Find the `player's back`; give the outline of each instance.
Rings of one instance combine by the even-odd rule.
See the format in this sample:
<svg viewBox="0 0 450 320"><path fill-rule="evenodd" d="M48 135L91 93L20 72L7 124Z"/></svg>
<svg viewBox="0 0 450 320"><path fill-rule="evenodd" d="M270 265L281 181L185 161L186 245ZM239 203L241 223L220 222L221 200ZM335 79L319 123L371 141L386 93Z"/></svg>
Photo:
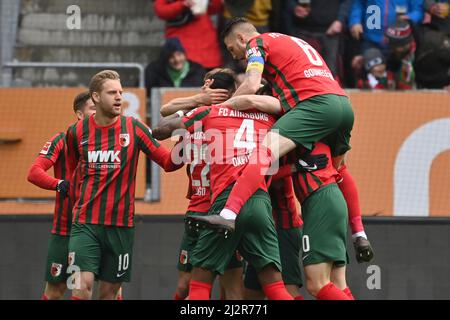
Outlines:
<svg viewBox="0 0 450 320"><path fill-rule="evenodd" d="M208 142L208 148L206 157L210 167L210 174L212 194L211 201L213 201L222 191L239 177L249 160L252 150L260 144L271 127L275 122L275 117L256 110L250 110L245 112L232 109L222 105L220 106L202 107L194 110L186 116L185 123L186 127L195 126L193 121L198 120L205 134L205 138Z"/></svg>
<svg viewBox="0 0 450 320"><path fill-rule="evenodd" d="M261 55L265 60L263 76L273 84L273 94L280 99L283 106L286 110L295 106L301 101L320 94L332 94L345 95L345 93L334 78L324 60L316 50L304 40L290 36L278 33L264 33L250 40L247 46L247 58L257 55Z"/></svg>

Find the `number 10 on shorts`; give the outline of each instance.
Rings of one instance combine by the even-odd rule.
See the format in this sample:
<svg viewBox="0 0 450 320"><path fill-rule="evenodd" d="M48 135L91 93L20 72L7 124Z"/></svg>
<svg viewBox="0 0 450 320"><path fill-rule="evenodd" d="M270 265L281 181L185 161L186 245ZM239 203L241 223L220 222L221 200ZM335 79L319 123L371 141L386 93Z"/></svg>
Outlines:
<svg viewBox="0 0 450 320"><path fill-rule="evenodd" d="M129 265L129 254L127 253L125 254L121 254L119 255L118 272L126 271L128 269Z"/></svg>

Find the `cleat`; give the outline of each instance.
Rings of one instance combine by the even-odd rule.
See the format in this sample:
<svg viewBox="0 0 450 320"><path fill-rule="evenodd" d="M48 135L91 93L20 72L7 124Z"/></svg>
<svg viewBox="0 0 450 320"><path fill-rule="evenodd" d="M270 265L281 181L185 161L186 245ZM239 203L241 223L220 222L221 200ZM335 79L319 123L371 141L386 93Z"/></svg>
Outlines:
<svg viewBox="0 0 450 320"><path fill-rule="evenodd" d="M359 237L355 239L354 245L357 263L368 262L369 262L373 259L374 255L374 254L373 250L369 241L363 237Z"/></svg>
<svg viewBox="0 0 450 320"><path fill-rule="evenodd" d="M233 233L235 229L235 220L228 220L216 214L217 215L201 216L193 216L186 219L196 222L195 223L203 228L206 228L216 230L218 233L229 234Z"/></svg>

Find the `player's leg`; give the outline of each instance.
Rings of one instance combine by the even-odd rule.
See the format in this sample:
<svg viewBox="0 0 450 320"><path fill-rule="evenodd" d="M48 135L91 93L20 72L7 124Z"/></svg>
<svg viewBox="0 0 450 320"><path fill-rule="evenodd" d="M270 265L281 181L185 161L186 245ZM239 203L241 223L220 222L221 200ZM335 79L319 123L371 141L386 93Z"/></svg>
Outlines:
<svg viewBox="0 0 450 320"><path fill-rule="evenodd" d="M232 258L228 266L223 275L219 277L221 289L223 289L223 300L243 300L243 283L242 279L243 273L243 265L242 260L238 255L237 251L236 254Z"/></svg>
<svg viewBox="0 0 450 320"><path fill-rule="evenodd" d="M302 300L304 299L300 292L300 289L303 285L300 266L301 236L302 236L301 227L286 229L278 229L277 231L282 269L282 277L287 290L295 300Z"/></svg>
<svg viewBox="0 0 450 320"><path fill-rule="evenodd" d="M282 268L280 260L278 240L272 215L272 209L269 194L261 190L257 190L243 207L237 221L240 221L245 228L245 232L242 235L242 239L239 245L239 251L243 256L245 260L255 268L259 282L266 297L271 300L294 300L287 291L284 284L281 273Z"/></svg>
<svg viewBox="0 0 450 320"><path fill-rule="evenodd" d="M79 273L79 286L75 286L75 287L72 291L71 301L72 300L88 300L92 299L93 287L95 279L95 275L93 272L83 271Z"/></svg>
<svg viewBox="0 0 450 320"><path fill-rule="evenodd" d="M199 235L199 231L189 227L185 224L185 228L181 242L179 252L179 258L177 264L178 274L178 278L176 291L174 296L174 300L182 300L187 298L189 294L189 284L191 277L192 266L191 261L191 254L198 240ZM197 216L203 216L207 214L200 212L187 211L186 213L186 217Z"/></svg>
<svg viewBox="0 0 450 320"><path fill-rule="evenodd" d="M117 283L112 283L105 281L99 281L98 291L99 293L99 300L117 300L117 296L121 288L122 283L121 282Z"/></svg>
<svg viewBox="0 0 450 320"><path fill-rule="evenodd" d="M256 270L251 264L247 263L247 266L245 271L244 284L244 299L247 300L263 300L265 299L265 295L259 282L258 276Z"/></svg>
<svg viewBox="0 0 450 320"><path fill-rule="evenodd" d="M115 300L123 300L123 289L124 288L120 287L115 298Z"/></svg>
<svg viewBox="0 0 450 320"><path fill-rule="evenodd" d="M67 289L67 286L65 282L55 283L46 282L46 283L43 296L42 295L42 300L59 300L63 299L64 294Z"/></svg>
<svg viewBox="0 0 450 320"><path fill-rule="evenodd" d="M73 223L72 226L69 244L69 268L76 267L80 272L75 274L75 283L71 299L77 300L82 299L91 299L95 277L99 270L101 259L101 245L98 236L98 229L101 227L97 225Z"/></svg>
<svg viewBox="0 0 450 320"><path fill-rule="evenodd" d="M331 271L334 264L344 265L347 261L346 242L348 217L346 203L337 185L333 183L325 186L319 189L310 195L307 200L302 203L302 216L304 220L302 242L302 258L304 267L306 282L306 287L309 293L318 299L325 300L349 299L346 295L331 282Z"/></svg>
<svg viewBox="0 0 450 320"><path fill-rule="evenodd" d="M99 299L106 300L115 300L123 282L129 282L131 278L134 237L135 229L127 227L118 227L101 225L98 237L100 239L102 247L102 256L98 274L99 286Z"/></svg>
<svg viewBox="0 0 450 320"><path fill-rule="evenodd" d="M178 271L178 277L176 291L174 296L174 300L183 300L187 298L189 294L189 285L191 278L191 272Z"/></svg>
<svg viewBox="0 0 450 320"><path fill-rule="evenodd" d="M66 280L68 276L67 272L68 260L68 252L69 236L64 236L52 234L49 242L46 266L46 276L45 274L46 284L42 300L55 300L62 299L67 288Z"/></svg>
<svg viewBox="0 0 450 320"><path fill-rule="evenodd" d="M212 284L216 274L223 275L229 264L232 258L236 253L237 246L240 240L243 231L239 219L236 224L236 231L229 238L224 241L223 237L214 230L210 229L201 229L198 240L191 254L191 262L193 266L192 274L189 289L189 300L205 300L210 298ZM231 185L216 198L209 211L208 216L216 215L223 207L231 189Z"/></svg>
<svg viewBox="0 0 450 320"><path fill-rule="evenodd" d="M354 114L350 103L347 97L337 97L336 106L340 108L342 112L342 120L336 132L324 138L324 140L330 147L333 158L333 165L342 177L338 184L347 204L349 216L349 221L355 246L356 256L358 262L369 261L373 258L373 251L365 233L361 215L361 211L359 203L359 196L356 184L345 164L345 154L351 148L350 143L350 139L354 121Z"/></svg>
<svg viewBox="0 0 450 320"><path fill-rule="evenodd" d="M302 102L298 106L282 116L274 125L271 130L266 136L262 145L253 151L249 163L242 174L238 179L234 188L221 215L225 219L233 219L239 212L243 205L247 200L255 191L267 172L271 164L287 153L292 150L298 145L310 151L314 148L314 143L322 139L335 132L341 124L343 109L336 105L340 101L339 96L328 94L313 97Z"/></svg>
<svg viewBox="0 0 450 320"><path fill-rule="evenodd" d="M354 300L354 298L346 282L346 266L344 265L342 266L334 266L331 272L331 280L335 285L337 287L341 290L352 300Z"/></svg>

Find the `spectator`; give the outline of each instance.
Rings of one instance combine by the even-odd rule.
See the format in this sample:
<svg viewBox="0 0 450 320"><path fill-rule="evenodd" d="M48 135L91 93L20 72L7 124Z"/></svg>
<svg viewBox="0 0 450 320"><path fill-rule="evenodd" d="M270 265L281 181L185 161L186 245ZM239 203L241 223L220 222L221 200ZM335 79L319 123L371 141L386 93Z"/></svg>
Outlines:
<svg viewBox="0 0 450 320"><path fill-rule="evenodd" d="M160 58L147 66L145 70L145 83L147 91L147 95L149 96L153 87L198 87L202 85L205 72L204 68L199 64L187 59L185 51L178 38L168 38L160 53Z"/></svg>
<svg viewBox="0 0 450 320"><path fill-rule="evenodd" d="M394 89L395 87L394 77L392 72L386 70L386 62L384 56L380 50L375 48L367 49L364 55L364 65L366 73L365 77L359 80L357 86L360 89Z"/></svg>
<svg viewBox="0 0 450 320"><path fill-rule="evenodd" d="M415 24L420 23L423 18L423 0L393 0L389 1L381 0L353 0L349 18L349 25L352 36L358 40L362 39L362 52L371 47L377 47L383 51L387 51L387 41L385 37L385 33L388 26L392 25L397 19L402 20L408 20ZM381 16L377 18L377 12L381 12ZM374 9L378 7L379 11Z"/></svg>
<svg viewBox="0 0 450 320"><path fill-rule="evenodd" d="M223 14L224 22L224 26L231 19L235 17L244 17L248 20L257 28L258 32L263 33L269 32L272 28L270 26L270 21L272 9L272 0L224 0L224 10Z"/></svg>
<svg viewBox="0 0 450 320"><path fill-rule="evenodd" d="M435 30L437 30L444 33L445 35L450 36L450 28L449 5L449 1L447 0L441 1L437 0L425 0L424 5L425 10L431 15L430 27Z"/></svg>
<svg viewBox="0 0 450 320"><path fill-rule="evenodd" d="M224 10L220 25L221 31L230 19L237 17L244 17L253 23L260 33L265 33L273 30L273 11L274 7L279 5L273 3L279 1L267 0L224 0ZM230 54L222 41L220 42L221 50L224 61L224 65L236 72L238 78L242 78L242 67L240 62L234 60ZM245 72L245 64L243 72Z"/></svg>
<svg viewBox="0 0 450 320"><path fill-rule="evenodd" d="M408 21L398 20L395 23L387 28L386 35L388 42L390 52L387 61L387 66L388 70L393 72L395 80L395 86L397 90L406 90L415 88L415 74L413 65L416 45L412 32L411 24Z"/></svg>
<svg viewBox="0 0 450 320"><path fill-rule="evenodd" d="M293 24L293 35L303 39L309 43L321 53L329 68L333 75L342 78L339 74L338 69L338 63L340 62L339 49L340 36L346 23L349 9L351 4L351 0L323 0L305 1L289 0L291 4L290 7L294 15Z"/></svg>
<svg viewBox="0 0 450 320"><path fill-rule="evenodd" d="M210 0L204 12L195 10L196 0L156 0L154 7L157 16L166 21L166 38L178 37L186 51L188 59L200 64L206 69L211 69L222 65L222 60L217 33L210 16L219 13L222 8L222 0ZM196 14L192 13L193 9Z"/></svg>
<svg viewBox="0 0 450 320"><path fill-rule="evenodd" d="M147 91L147 95L150 101L151 88L162 87L197 87L202 86L205 73L204 68L199 64L187 59L185 51L178 38L168 38L160 53L159 59L149 64L145 70L145 83ZM148 201L150 194L148 193L151 180L151 160L147 158L146 165L146 170L147 192L145 198ZM150 126L151 120L148 116L147 122Z"/></svg>
<svg viewBox="0 0 450 320"><path fill-rule="evenodd" d="M416 71L417 83L420 88L437 89L450 89L450 37L442 32L425 27L420 29L418 33L418 45L416 54L416 58L414 66Z"/></svg>
<svg viewBox="0 0 450 320"><path fill-rule="evenodd" d="M351 66L354 74L359 74L363 66L363 54L367 49L375 47L380 49L385 56L389 55L387 43L387 39L385 35L387 27L393 24L397 19L410 21L414 24L420 23L423 18L423 0L393 0L389 1L379 0L353 0L350 11L348 24L352 37L361 42L358 48L354 54L357 54L351 60Z"/></svg>

